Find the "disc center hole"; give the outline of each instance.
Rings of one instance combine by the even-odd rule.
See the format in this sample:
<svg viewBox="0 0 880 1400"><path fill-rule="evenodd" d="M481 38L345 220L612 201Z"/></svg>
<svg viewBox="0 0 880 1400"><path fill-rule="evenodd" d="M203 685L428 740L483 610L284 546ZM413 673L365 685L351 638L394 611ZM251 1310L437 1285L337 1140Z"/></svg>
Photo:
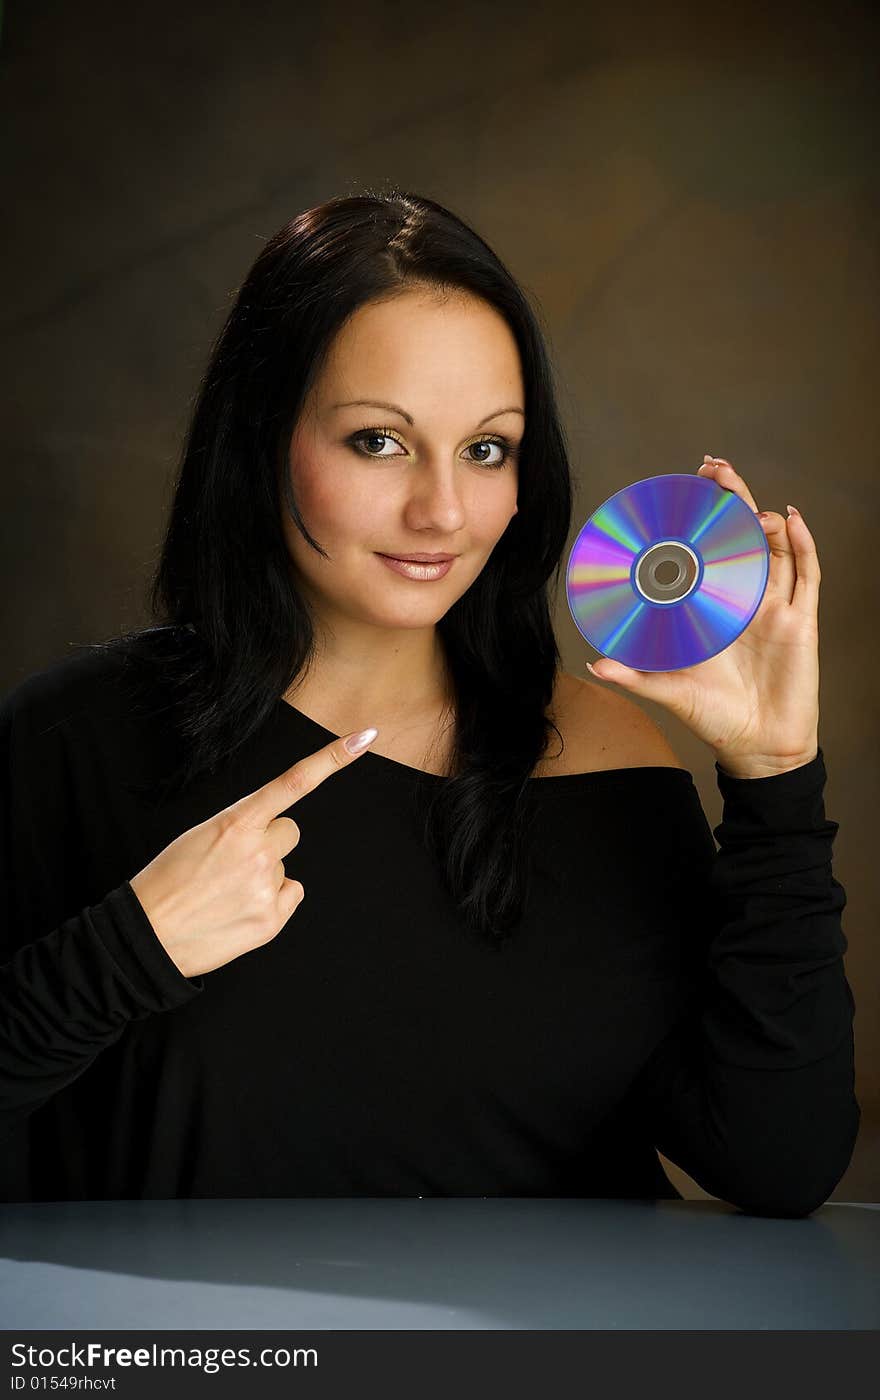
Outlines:
<svg viewBox="0 0 880 1400"><path fill-rule="evenodd" d="M654 577L657 583L664 586L671 586L678 582L683 572L679 565L674 561L667 559L659 563L654 570Z"/></svg>
<svg viewBox="0 0 880 1400"><path fill-rule="evenodd" d="M646 550L637 563L634 574L634 583L640 594L650 601L663 604L677 603L689 595L696 586L699 573L698 560L693 550L687 545L678 540L669 539L656 542Z"/></svg>

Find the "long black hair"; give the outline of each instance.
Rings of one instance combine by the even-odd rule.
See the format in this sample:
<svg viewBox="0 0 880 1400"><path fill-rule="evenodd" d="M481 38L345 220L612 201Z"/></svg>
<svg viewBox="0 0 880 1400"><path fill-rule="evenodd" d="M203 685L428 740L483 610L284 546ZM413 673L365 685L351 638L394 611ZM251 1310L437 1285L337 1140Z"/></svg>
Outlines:
<svg viewBox="0 0 880 1400"><path fill-rule="evenodd" d="M285 508L310 546L327 555L303 523L291 487L287 456L295 424L336 332L360 306L422 286L443 295L460 289L483 299L504 317L517 342L525 389L525 430L518 459L518 508L478 577L437 623L454 695L454 750L444 782L434 784L424 811L425 840L467 925L497 947L522 916L527 892L527 835L534 813L529 778L557 728L546 715L560 660L546 588L553 570L555 587L570 525L573 488L544 336L524 294L492 249L460 218L430 199L393 189L338 197L298 214L268 241L249 272L218 336L192 410L149 601L154 625L96 645L110 647L137 641L140 660L153 658L155 677L173 689L172 714L183 743L176 787L217 766L262 725L313 655L314 637L309 612L295 585L278 506L281 483Z"/></svg>

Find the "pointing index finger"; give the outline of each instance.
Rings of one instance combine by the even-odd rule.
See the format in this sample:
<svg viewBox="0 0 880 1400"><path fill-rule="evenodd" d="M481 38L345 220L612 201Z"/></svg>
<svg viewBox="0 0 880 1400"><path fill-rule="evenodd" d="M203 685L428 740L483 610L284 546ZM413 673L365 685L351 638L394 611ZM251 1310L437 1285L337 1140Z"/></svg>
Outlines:
<svg viewBox="0 0 880 1400"><path fill-rule="evenodd" d="M234 809L251 824L266 828L272 820L314 789L328 777L346 767L365 751L377 736L379 730L372 728L335 738L332 742L300 760L255 791L234 803ZM354 745L356 740L360 742L353 753L349 746Z"/></svg>

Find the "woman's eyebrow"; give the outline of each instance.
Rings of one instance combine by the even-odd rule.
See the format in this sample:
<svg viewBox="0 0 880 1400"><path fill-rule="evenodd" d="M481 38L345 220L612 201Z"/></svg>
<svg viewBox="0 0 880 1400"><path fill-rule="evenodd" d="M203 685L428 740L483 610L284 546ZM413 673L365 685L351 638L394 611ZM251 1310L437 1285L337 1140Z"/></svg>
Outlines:
<svg viewBox="0 0 880 1400"><path fill-rule="evenodd" d="M338 403L331 405L331 411L350 406L369 406L381 408L389 412L396 413L402 417L412 426L414 422L413 418L404 410L398 406L386 402L362 399ZM517 413L524 417L524 410L515 406L492 412L476 425L479 427L497 417L509 413Z"/></svg>

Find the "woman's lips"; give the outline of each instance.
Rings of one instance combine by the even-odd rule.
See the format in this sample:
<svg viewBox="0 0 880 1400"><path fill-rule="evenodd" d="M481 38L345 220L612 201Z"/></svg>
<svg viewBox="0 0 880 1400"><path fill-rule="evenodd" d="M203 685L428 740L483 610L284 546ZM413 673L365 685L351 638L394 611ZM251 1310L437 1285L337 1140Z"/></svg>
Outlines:
<svg viewBox="0 0 880 1400"><path fill-rule="evenodd" d="M416 580L432 580L444 577L450 570L455 562L455 557L436 564L419 563L403 560L381 553L376 555L390 568L405 577Z"/></svg>

